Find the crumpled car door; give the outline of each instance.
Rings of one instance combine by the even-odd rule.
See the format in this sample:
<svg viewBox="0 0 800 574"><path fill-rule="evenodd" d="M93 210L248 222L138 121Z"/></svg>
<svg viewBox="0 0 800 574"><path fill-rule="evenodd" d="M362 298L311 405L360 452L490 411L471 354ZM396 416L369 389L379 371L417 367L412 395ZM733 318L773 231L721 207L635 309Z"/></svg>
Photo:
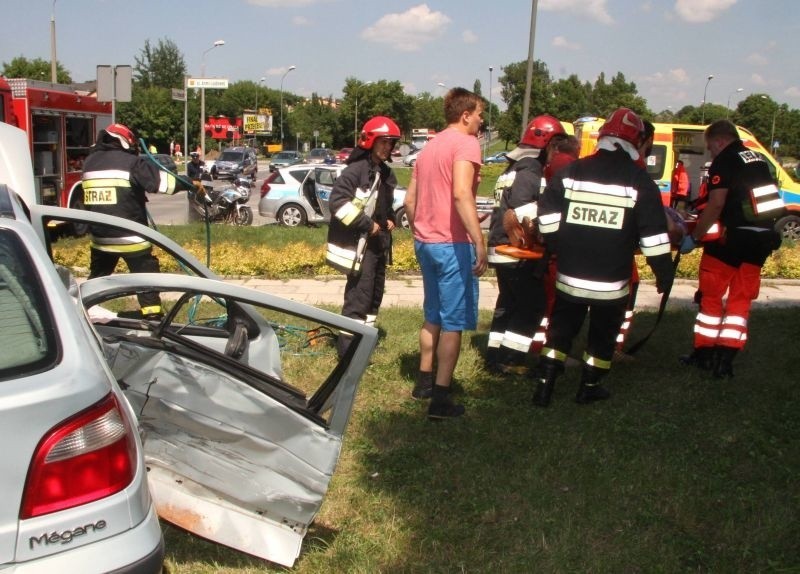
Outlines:
<svg viewBox="0 0 800 574"><path fill-rule="evenodd" d="M119 274L72 284L71 290L86 310L110 367L137 415L148 468L148 480L160 517L204 538L289 567L298 557L304 535L319 510L335 470L357 389L377 340L377 330L331 312L215 279L215 274L177 244L154 230L127 220L96 213L45 206L29 206L32 224L50 252L53 221L84 225L99 224L124 228L158 246L163 265L168 254L178 260L185 274ZM142 291L158 291L165 313L161 320L142 319L135 296ZM352 335L353 343L340 361L334 343L341 331Z"/></svg>
<svg viewBox="0 0 800 574"><path fill-rule="evenodd" d="M338 460L357 388L378 338L376 330L333 313L219 281L165 274L127 274L88 280L79 286L80 299L94 326L110 368L136 412L142 431L149 483L160 517L200 536L289 567L299 554L303 537L320 508ZM114 310L140 291L159 291L166 313L162 320L127 319L124 311ZM353 334L353 343L342 361L337 360L335 341L340 330Z"/></svg>

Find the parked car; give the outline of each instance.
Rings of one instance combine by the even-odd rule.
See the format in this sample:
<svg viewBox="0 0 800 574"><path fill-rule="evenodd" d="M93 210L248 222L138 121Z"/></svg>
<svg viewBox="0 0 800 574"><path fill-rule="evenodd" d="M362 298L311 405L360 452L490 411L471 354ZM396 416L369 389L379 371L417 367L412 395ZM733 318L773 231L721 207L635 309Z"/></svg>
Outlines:
<svg viewBox="0 0 800 574"><path fill-rule="evenodd" d="M258 170L256 149L248 147L231 147L223 150L210 169L210 173L214 179L222 178L227 179L235 179L240 176L249 177L253 180L256 180Z"/></svg>
<svg viewBox="0 0 800 574"><path fill-rule="evenodd" d="M312 164L335 163L336 159L331 150L324 148L312 148L306 157L307 162Z"/></svg>
<svg viewBox="0 0 800 574"><path fill-rule="evenodd" d="M336 161L339 163L344 163L348 158L354 149L354 148L350 147L346 147L339 150L339 151L336 155Z"/></svg>
<svg viewBox="0 0 800 574"><path fill-rule="evenodd" d="M314 188L315 178L324 181L334 181L345 166L323 166L308 164L302 164L284 168L280 168L271 173L262 184L259 203L259 215L289 227L320 223L327 220L320 207ZM320 174L314 175L318 169Z"/></svg>
<svg viewBox="0 0 800 574"><path fill-rule="evenodd" d="M0 122L0 303L3 315L0 349L0 438L3 503L0 507L0 550L5 570L17 572L161 572L164 555L158 517L208 539L290 568L296 559L309 526L317 515L339 459L343 438L359 384L377 341L377 330L331 312L222 281L179 245L150 227L101 213L37 205L28 141L23 131ZM56 251L49 230L52 222L102 226L143 238L157 247L163 264L168 257L183 274L116 274L76 283L66 269L57 270L48 254ZM144 290L159 292L165 313L159 320L143 320L133 295ZM346 357L339 361L334 342L341 330L356 335ZM19 132L17 153L5 149L4 128Z"/></svg>
<svg viewBox="0 0 800 574"><path fill-rule="evenodd" d="M304 163L304 159L298 151L282 151L273 155L270 160L269 167L270 172L274 171L279 168Z"/></svg>
<svg viewBox="0 0 800 574"><path fill-rule="evenodd" d="M508 159L506 155L507 152L499 152L490 156L484 157L483 162L485 164L504 163L508 163Z"/></svg>
<svg viewBox="0 0 800 574"><path fill-rule="evenodd" d="M407 166L412 167L415 165L418 155L421 151L421 149L415 149L405 156L403 158L403 164Z"/></svg>
<svg viewBox="0 0 800 574"><path fill-rule="evenodd" d="M342 163L332 166L294 166L277 170L262 183L259 205L259 214L267 219L276 221L280 224L290 227L312 224L326 223L330 221L330 214L328 202L334 183L345 167ZM408 221L402 206L405 195L405 188L400 187L395 189L393 205L399 222L404 228L408 228Z"/></svg>

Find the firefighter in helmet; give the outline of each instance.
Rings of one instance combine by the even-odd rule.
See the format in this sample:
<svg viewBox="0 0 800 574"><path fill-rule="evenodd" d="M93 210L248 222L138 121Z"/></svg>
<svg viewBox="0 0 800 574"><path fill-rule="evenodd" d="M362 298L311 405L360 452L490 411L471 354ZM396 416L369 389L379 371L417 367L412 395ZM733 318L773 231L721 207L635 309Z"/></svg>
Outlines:
<svg viewBox="0 0 800 574"><path fill-rule="evenodd" d="M599 382L610 370L617 335L624 318L629 293L633 256L638 246L656 276L657 289L660 293L670 288L674 277L666 221L658 187L653 180L637 162L644 124L631 109L620 108L612 113L600 129L596 153L575 161L553 177L539 201L538 215L539 227L547 246L556 256L556 298L547 333L547 341L541 352L533 400L534 405L545 407L549 405L557 376L562 372L573 340L578 333L588 312L590 322L580 384L575 400L582 405L609 398L610 394Z"/></svg>
<svg viewBox="0 0 800 574"><path fill-rule="evenodd" d="M356 148L345 162L347 166L336 180L329 199L331 218L328 232L326 258L328 264L347 275L342 315L373 326L384 295L386 266L391 263L391 233L396 224L392 203L397 180L387 162L391 161L391 152L401 136L400 129L392 119L381 115L368 120L364 125ZM339 356L343 356L350 344L350 337L341 333L337 345Z"/></svg>
<svg viewBox="0 0 800 574"><path fill-rule="evenodd" d="M123 124L114 123L101 130L84 164L82 182L85 206L90 211L121 217L148 226L145 192L172 194L182 190L196 190L190 184L159 168L154 161L139 155L134 133ZM90 278L111 275L121 257L131 272L160 272L159 260L152 253L152 246L149 242L122 229L92 225L91 230ZM142 316L146 318L157 318L163 314L158 293L148 292L137 294Z"/></svg>
<svg viewBox="0 0 800 574"><path fill-rule="evenodd" d="M501 374L522 374L527 370L526 357L545 312L546 304L544 278L547 268L547 258L523 259L497 252L497 247L511 242L504 221L511 217L520 222L535 219L544 168L548 164L547 151L549 142L556 134L566 134L559 120L549 115L540 115L530 121L517 147L506 155L511 162L495 184L495 206L492 215L488 240L488 263L496 270L498 294L490 329L486 359L487 370Z"/></svg>

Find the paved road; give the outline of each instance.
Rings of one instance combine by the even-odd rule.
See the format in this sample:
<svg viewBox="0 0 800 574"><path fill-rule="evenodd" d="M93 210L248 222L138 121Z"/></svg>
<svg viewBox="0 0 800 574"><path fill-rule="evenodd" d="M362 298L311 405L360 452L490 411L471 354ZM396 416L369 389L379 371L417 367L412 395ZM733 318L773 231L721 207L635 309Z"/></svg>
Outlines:
<svg viewBox="0 0 800 574"><path fill-rule="evenodd" d="M181 192L171 196L160 194L148 194L148 209L157 225L181 225L187 223L187 193ZM258 204L260 197L260 189L263 182L269 174L268 168L269 162L265 160L260 160L258 174L255 184L251 189L251 193L248 205L252 208L254 216L253 225L257 226L276 222L268 221L258 213ZM215 185L222 185L224 182L214 182Z"/></svg>
<svg viewBox="0 0 800 574"><path fill-rule="evenodd" d="M290 280L274 280L259 278L226 279L227 281L313 305L328 304L341 305L344 293L345 279L339 276ZM767 306L774 307L800 306L800 280L765 280L755 307ZM423 296L422 281L420 277L409 277L387 281L383 303L385 307L396 306L404 307L413 306L421 307ZM697 281L677 280L674 285L667 309L694 308L693 298L697 287ZM657 309L661 300L661 295L657 293L654 283L646 281L641 283L637 297L637 309ZM497 287L496 280L492 278L481 279L479 305L481 309L493 309L497 296Z"/></svg>

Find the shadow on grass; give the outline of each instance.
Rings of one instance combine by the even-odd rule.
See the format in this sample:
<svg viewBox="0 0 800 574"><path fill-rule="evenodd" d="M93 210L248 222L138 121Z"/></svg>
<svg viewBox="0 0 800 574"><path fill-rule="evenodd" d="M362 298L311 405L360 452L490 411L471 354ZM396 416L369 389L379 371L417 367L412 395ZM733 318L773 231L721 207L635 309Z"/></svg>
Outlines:
<svg viewBox="0 0 800 574"><path fill-rule="evenodd" d="M573 402L580 369L568 369L558 382L550 409L529 407L529 383L523 378L492 379L475 366L485 345L478 335L465 342L456 378L464 385L465 417L436 424L425 419L426 404L398 395L388 408L371 408L358 412L358 438L349 444L358 471L348 488L362 491L357 499L370 501L359 511L385 517L391 508L392 523L376 519L362 536L392 542L376 548L368 563L373 570L389 572L480 572L655 571L757 571L798 566L800 555L796 541L800 533L800 497L795 474L800 465L800 392L785 374L794 370L792 359L772 341L770 332L797 333L797 312L790 317L783 311L753 313L750 349L739 355L735 380L715 381L702 372L678 365L677 356L689 349L694 311L672 312L631 363L615 364L606 382L613 394L611 401L586 407ZM413 376L417 355L399 350L380 360L398 365L402 376ZM650 330L656 315L642 312L634 323L633 342Z"/></svg>

